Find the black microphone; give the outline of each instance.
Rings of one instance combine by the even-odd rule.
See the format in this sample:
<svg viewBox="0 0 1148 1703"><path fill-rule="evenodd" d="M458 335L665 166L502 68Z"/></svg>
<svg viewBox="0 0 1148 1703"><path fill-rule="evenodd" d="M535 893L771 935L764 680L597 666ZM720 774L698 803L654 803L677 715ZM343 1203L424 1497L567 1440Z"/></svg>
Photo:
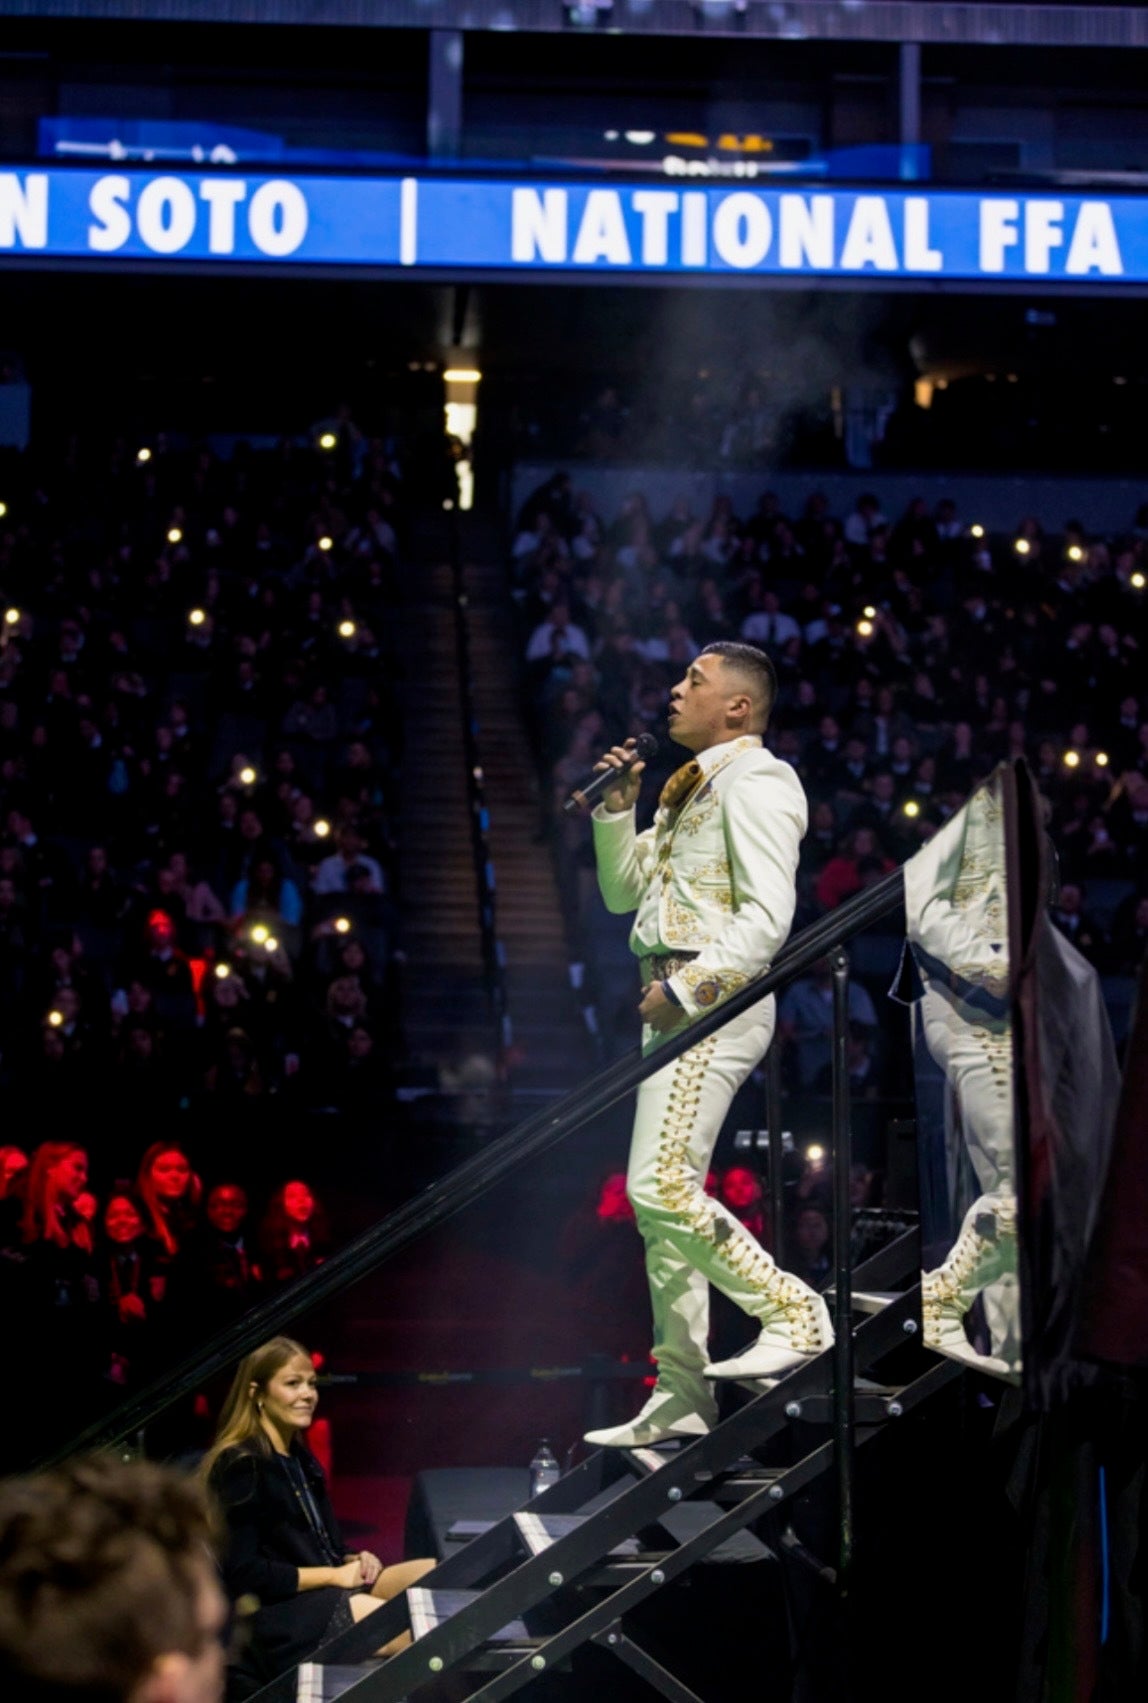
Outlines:
<svg viewBox="0 0 1148 1703"><path fill-rule="evenodd" d="M628 754L626 761L621 770L611 767L592 774L580 788L574 789L563 805L564 813L572 814L579 810L592 809L610 786L614 784L626 768L639 761L647 762L656 754L658 747L656 739L647 732L637 736L634 747Z"/></svg>

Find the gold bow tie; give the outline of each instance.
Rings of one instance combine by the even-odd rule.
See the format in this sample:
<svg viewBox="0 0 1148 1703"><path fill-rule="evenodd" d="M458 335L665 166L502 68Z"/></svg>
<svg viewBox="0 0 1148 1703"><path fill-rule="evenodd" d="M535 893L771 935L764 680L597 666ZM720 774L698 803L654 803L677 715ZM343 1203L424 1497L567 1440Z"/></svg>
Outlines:
<svg viewBox="0 0 1148 1703"><path fill-rule="evenodd" d="M703 772L700 764L695 760L685 764L672 774L663 787L659 800L660 807L669 810L676 809L682 805L701 778Z"/></svg>

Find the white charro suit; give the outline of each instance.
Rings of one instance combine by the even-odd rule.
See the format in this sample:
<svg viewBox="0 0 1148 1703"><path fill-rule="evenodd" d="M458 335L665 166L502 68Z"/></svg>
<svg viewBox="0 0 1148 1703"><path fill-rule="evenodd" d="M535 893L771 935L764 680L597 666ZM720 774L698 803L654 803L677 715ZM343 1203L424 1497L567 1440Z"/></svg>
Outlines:
<svg viewBox="0 0 1148 1703"><path fill-rule="evenodd" d="M768 967L789 933L795 906L795 877L808 806L794 769L764 750L758 738L746 736L703 752L667 785L652 828L638 835L633 810L611 814L600 806L593 819L599 882L608 910L637 913L630 945L642 960L643 982L665 980L690 1018L710 1010ZM768 1049L774 1026L775 1003L771 995L649 1078L639 1088L628 1176L629 1193L645 1243L660 1391L671 1393L710 1423L716 1407L702 1372L707 1360L709 1281L762 1323L779 1322L779 1340L805 1354L823 1345L821 1300L796 1279L782 1272L735 1216L703 1190L709 1161L734 1094ZM659 1038L647 1028L643 1043L649 1051Z"/></svg>
<svg viewBox="0 0 1148 1703"><path fill-rule="evenodd" d="M956 815L904 866L907 933L924 988L917 1009L927 1048L947 1078L946 1137L950 1192L956 1194L956 1162L963 1147L982 1191L967 1210L949 1256L941 1266L923 1274L924 1339L927 1345L1002 1376L1010 1373L1011 1348L1019 1334L1014 1143L1013 1042L1009 996L1008 923L1004 828L999 782L991 777ZM976 1355L961 1323L978 1293L982 1293L995 1356Z"/></svg>

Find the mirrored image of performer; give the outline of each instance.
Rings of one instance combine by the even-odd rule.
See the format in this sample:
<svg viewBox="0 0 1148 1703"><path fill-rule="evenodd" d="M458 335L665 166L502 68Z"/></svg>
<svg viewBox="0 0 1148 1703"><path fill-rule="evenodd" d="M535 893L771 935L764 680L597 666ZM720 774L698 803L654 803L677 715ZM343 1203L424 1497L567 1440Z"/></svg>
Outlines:
<svg viewBox="0 0 1148 1703"><path fill-rule="evenodd" d="M905 867L906 916L910 951L920 978L915 1012L927 1049L946 1079L945 1144L950 1200L959 1197L959 1171L967 1154L979 1192L966 1211L946 1260L922 1276L923 1337L927 1346L1000 1377L1014 1379L1018 1373L1019 1299L1016 1285L1017 1247L1014 1141L1013 1042L1009 995L1008 924L1003 816L997 783L990 779ZM965 1319L981 1294L993 1353L981 1354L966 1333Z"/></svg>
<svg viewBox="0 0 1148 1703"><path fill-rule="evenodd" d="M788 935L794 912L798 853L808 820L805 795L794 769L765 750L762 741L777 691L776 675L767 656L752 646L722 641L703 649L670 694L669 737L694 755L664 787L652 828L638 834L634 816L644 764L633 759L633 740L606 753L598 769L618 771L592 816L599 883L608 910L636 914L629 944L641 963L643 1044L648 1052L665 1036L718 1005L768 967ZM703 1188L710 1160L733 1096L767 1051L774 1029L776 1004L770 995L642 1083L639 1089L626 1186L644 1242L654 1328L655 1390L630 1423L586 1434L589 1444L630 1448L708 1432L717 1414L712 1379L774 1379L829 1346L833 1336L826 1304L815 1291L778 1267L738 1218ZM749 1351L727 1362L706 1364L711 1282L759 1324L759 1336Z"/></svg>

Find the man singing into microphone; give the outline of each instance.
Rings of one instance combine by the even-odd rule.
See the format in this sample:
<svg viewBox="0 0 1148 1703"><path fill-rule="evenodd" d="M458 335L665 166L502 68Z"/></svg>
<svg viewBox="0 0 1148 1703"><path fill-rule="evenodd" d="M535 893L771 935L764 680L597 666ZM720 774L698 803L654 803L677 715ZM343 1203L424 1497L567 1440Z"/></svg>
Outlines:
<svg viewBox="0 0 1148 1703"><path fill-rule="evenodd" d="M777 690L776 673L765 654L746 644L719 641L703 650L671 693L668 724L671 738L696 756L666 783L652 829L636 833L635 812L643 763L633 760L632 743L607 752L598 768L619 771L592 817L599 881L609 911L637 912L630 945L640 959L645 1047L720 1003L767 967L786 939L793 918L799 845L807 824L806 796L793 769L763 749L762 738ZM586 1434L589 1443L627 1448L706 1433L717 1416L710 1378L775 1378L831 1344L832 1331L824 1299L776 1264L733 1214L703 1190L709 1161L734 1094L768 1049L775 1021L775 1001L769 996L645 1081L639 1089L627 1189L645 1242L659 1376L650 1399L631 1423ZM712 1282L761 1325L755 1344L738 1359L707 1366L708 1283Z"/></svg>

